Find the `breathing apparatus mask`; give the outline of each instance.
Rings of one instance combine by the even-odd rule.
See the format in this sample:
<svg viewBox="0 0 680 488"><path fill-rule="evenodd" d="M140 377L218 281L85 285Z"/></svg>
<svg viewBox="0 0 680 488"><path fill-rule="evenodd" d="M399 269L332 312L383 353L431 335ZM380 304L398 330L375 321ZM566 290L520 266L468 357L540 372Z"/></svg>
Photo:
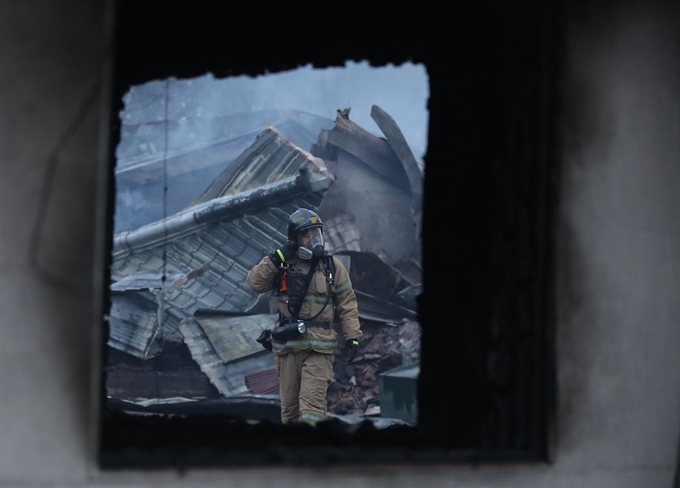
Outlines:
<svg viewBox="0 0 680 488"><path fill-rule="evenodd" d="M320 227L315 227L303 230L297 233L297 255L300 259L309 260L322 257L325 249L322 231Z"/></svg>

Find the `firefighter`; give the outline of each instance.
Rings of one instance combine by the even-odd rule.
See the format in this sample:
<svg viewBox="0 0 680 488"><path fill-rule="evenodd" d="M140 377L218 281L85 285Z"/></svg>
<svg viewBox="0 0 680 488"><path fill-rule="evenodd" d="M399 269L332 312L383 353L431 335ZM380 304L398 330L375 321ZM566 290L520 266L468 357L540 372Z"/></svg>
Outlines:
<svg viewBox="0 0 680 488"><path fill-rule="evenodd" d="M287 230L287 243L264 258L247 273L247 282L255 293L264 293L274 289L278 297L279 319L273 329L263 333L258 340L265 347L273 351L280 384L281 418L283 423L304 422L312 425L327 418L327 389L333 378L333 366L339 337L333 326L335 318L339 319L344 337L347 362L353 361L358 349L358 340L362 335L359 322L357 301L347 270L339 260L326 252L323 237L323 223L315 212L302 208L290 215Z"/></svg>

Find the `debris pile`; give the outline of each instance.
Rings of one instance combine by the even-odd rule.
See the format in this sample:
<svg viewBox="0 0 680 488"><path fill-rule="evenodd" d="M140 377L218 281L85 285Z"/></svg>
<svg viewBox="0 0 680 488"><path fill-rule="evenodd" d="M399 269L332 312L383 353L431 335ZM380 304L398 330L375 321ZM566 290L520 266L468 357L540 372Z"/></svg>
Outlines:
<svg viewBox="0 0 680 488"><path fill-rule="evenodd" d="M334 364L335 377L328 390L328 411L335 415L379 416L379 374L420 361L420 327L417 317L417 299L422 291L420 232L424 168L411 151L394 119L374 104L370 114L384 136L378 136L350 120L350 109L338 110L334 123L296 116L293 131L285 120L270 122L256 133L249 126L247 139L240 131L219 133L214 140L202 140L200 146L178 147L174 158L167 161L179 178L211 181L199 191L181 196L176 205L188 205L174 214L115 234L111 270L112 311L109 316L109 347L117 352L109 356L108 371L130 371L130 378L137 376L136 399L143 385L158 385L157 377L167 381L147 393L149 398L186 398L171 378L185 382L202 373L211 386L200 389L206 399L216 391L223 399L277 395L278 385L273 356L253 339L275 322L275 297L254 294L244 279L250 267L286 241L288 216L301 206L316 211L324 220L324 236L332 252L347 267L357 298L363 335L356 358L348 365L340 349ZM159 158L132 152L117 168L117 191L141 191L158 183ZM108 395L117 400L132 396L120 374L107 384ZM180 351L193 362L192 368L168 366L170 350ZM210 161L210 172L205 168L199 161ZM314 144L308 134L319 134ZM339 344L345 343L339 326Z"/></svg>
<svg viewBox="0 0 680 488"><path fill-rule="evenodd" d="M342 354L337 356L334 366L335 379L328 388L328 409L331 413L342 415L359 413L367 416L380 415L379 402L380 397L378 375L401 366L417 363L420 359L420 326L417 322L405 319L402 323L395 325L387 325L374 322L362 321L362 328L364 335L361 339L357 355L351 363L347 363Z"/></svg>

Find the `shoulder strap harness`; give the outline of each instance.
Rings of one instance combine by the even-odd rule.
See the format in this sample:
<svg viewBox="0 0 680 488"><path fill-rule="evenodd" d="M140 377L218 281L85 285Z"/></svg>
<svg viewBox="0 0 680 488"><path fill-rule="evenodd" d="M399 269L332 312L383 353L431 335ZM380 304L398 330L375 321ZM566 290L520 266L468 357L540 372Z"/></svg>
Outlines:
<svg viewBox="0 0 680 488"><path fill-rule="evenodd" d="M328 293L326 302L321 310L312 317L306 320L312 320L320 315L329 303L330 297L335 295L334 278L335 280L335 266L332 254L328 254L323 264L323 268L328 286ZM300 309L312 278L318 264L318 260L313 263L305 283L305 287L304 292L300 301L300 305L294 311L290 310L293 320L297 320ZM287 263L280 267L277 276L279 282L278 293L287 292L287 286L286 277L288 268ZM280 315L280 319L285 318Z"/></svg>

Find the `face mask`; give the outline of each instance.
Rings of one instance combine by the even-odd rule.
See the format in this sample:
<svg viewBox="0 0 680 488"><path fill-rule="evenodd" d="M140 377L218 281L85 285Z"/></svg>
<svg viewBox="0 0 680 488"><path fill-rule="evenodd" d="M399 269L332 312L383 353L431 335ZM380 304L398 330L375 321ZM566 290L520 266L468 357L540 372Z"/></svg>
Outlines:
<svg viewBox="0 0 680 488"><path fill-rule="evenodd" d="M298 241L300 244L298 248L297 255L300 259L307 260L314 258L319 258L323 256L324 252L324 244L322 235L320 229L314 229L311 238L305 247L302 244L300 237Z"/></svg>
<svg viewBox="0 0 680 488"><path fill-rule="evenodd" d="M299 258L303 260L311 260L313 257L313 251L307 248L308 247L300 246L302 247L298 247L297 253L296 253Z"/></svg>
<svg viewBox="0 0 680 488"><path fill-rule="evenodd" d="M314 238L309 242L308 246L312 251L313 256L314 258L318 258L322 256L324 251L324 247L321 241L319 240Z"/></svg>

